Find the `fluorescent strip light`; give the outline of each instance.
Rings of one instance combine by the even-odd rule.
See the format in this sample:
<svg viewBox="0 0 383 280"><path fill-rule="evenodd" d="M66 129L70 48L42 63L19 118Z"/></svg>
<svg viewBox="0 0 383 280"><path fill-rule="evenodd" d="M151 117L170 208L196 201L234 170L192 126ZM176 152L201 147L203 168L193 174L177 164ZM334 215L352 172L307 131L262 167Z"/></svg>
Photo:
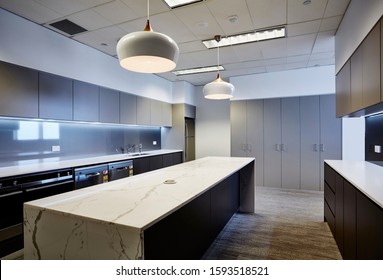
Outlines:
<svg viewBox="0 0 383 280"><path fill-rule="evenodd" d="M182 6L187 5L198 2L200 2L203 0L164 0L166 3L170 8L174 8Z"/></svg>
<svg viewBox="0 0 383 280"><path fill-rule="evenodd" d="M206 40L202 43L209 49L218 47L218 45L221 47L240 44L255 42L274 39L280 38L284 38L286 35L286 31L285 27L276 27L278 28L257 31L250 33L235 35L226 37L222 37L220 42L218 42L214 39Z"/></svg>
<svg viewBox="0 0 383 280"><path fill-rule="evenodd" d="M181 70L173 71L172 73L178 76L185 75L202 73L218 71L219 70L225 70L223 66L220 65L219 67L215 66L204 67L196 68L185 69Z"/></svg>

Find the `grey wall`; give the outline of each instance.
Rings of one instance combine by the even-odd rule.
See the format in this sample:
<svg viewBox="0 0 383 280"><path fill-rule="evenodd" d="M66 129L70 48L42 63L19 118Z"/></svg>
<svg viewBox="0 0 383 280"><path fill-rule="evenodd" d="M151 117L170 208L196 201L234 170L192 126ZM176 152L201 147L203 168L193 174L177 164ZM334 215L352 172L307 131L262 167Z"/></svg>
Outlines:
<svg viewBox="0 0 383 280"><path fill-rule="evenodd" d="M105 155L117 153L116 149L125 148L129 145L142 143L144 150L153 150L161 148L161 128L153 127L132 127L117 125L112 125L80 123L52 122L10 119L0 119L0 166L8 166L10 162L22 160L32 160L53 157L69 157ZM52 145L60 145L60 152L52 152ZM153 141L157 141L157 145L153 145Z"/></svg>

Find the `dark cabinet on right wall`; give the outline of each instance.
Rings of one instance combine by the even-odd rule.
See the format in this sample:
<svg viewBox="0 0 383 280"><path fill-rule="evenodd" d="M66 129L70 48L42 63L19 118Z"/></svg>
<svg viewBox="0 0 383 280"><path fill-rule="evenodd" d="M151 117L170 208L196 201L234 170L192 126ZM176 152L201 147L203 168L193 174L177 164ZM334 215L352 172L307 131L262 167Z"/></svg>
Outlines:
<svg viewBox="0 0 383 280"><path fill-rule="evenodd" d="M325 164L325 185L330 186L325 189L324 212L324 216L333 234L343 259L349 260L356 259L383 259L383 209L359 190L341 175L339 174L327 164ZM330 211L329 205L333 205L333 200L328 199L335 196L335 204L334 211Z"/></svg>
<svg viewBox="0 0 383 280"><path fill-rule="evenodd" d="M338 117L350 115L360 116L372 112L371 106L375 106L383 101L383 96L381 86L383 75L382 69L383 69L382 59L383 49L381 41L383 40L381 26L381 22L378 22L355 51L347 62L337 74L336 79L337 113Z"/></svg>

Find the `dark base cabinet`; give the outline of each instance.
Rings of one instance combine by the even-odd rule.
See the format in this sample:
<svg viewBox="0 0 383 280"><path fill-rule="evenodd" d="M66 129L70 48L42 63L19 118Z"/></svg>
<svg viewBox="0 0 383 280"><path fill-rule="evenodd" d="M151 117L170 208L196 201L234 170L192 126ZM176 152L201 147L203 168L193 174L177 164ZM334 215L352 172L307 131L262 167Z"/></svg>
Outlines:
<svg viewBox="0 0 383 280"><path fill-rule="evenodd" d="M144 231L144 259L200 259L213 241L239 207L239 173L237 172L211 189Z"/></svg>
<svg viewBox="0 0 383 280"><path fill-rule="evenodd" d="M182 157L182 152L175 152L177 153L172 153L161 155L151 156L147 157L137 158L133 160L133 169L134 175L136 175L147 172L162 168L182 163L183 162Z"/></svg>
<svg viewBox="0 0 383 280"><path fill-rule="evenodd" d="M347 260L360 259L383 259L383 209L368 198L339 174L326 164L325 167L325 184L336 184L331 188L325 188L324 215L325 219L328 223L332 231L342 257ZM335 211L334 213L329 210L329 193L333 188L335 191Z"/></svg>

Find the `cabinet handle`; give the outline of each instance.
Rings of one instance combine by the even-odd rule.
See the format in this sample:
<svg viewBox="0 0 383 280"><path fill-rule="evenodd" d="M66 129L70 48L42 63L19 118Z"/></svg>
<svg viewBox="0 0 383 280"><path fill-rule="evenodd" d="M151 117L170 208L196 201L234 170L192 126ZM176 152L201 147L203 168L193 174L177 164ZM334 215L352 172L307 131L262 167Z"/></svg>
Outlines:
<svg viewBox="0 0 383 280"><path fill-rule="evenodd" d="M281 144L281 151L287 152L285 151L287 151L286 146L285 144Z"/></svg>
<svg viewBox="0 0 383 280"><path fill-rule="evenodd" d="M318 144L314 144L314 151L317 152L318 152Z"/></svg>
<svg viewBox="0 0 383 280"><path fill-rule="evenodd" d="M275 144L275 147L276 151L281 151L281 145L279 144Z"/></svg>
<svg viewBox="0 0 383 280"><path fill-rule="evenodd" d="M320 150L321 152L325 152L324 145L325 144L320 144Z"/></svg>

